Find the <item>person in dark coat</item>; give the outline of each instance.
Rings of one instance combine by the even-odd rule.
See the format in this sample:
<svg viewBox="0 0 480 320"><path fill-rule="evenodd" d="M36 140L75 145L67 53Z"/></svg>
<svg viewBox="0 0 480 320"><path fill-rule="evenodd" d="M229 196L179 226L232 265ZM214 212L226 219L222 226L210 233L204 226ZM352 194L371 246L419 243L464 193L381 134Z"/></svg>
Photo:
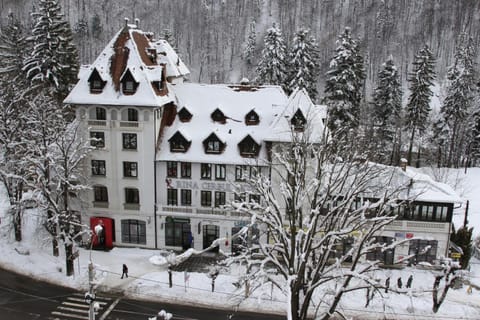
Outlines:
<svg viewBox="0 0 480 320"><path fill-rule="evenodd" d="M388 293L389 288L390 284L390 277L387 277L386 281L385 282L385 293Z"/></svg>
<svg viewBox="0 0 480 320"><path fill-rule="evenodd" d="M407 278L406 288L411 288L413 280L413 275L410 275L408 279Z"/></svg>
<svg viewBox="0 0 480 320"><path fill-rule="evenodd" d="M401 289L403 284L402 281L401 277L400 276L397 280L397 285L399 289Z"/></svg>
<svg viewBox="0 0 480 320"><path fill-rule="evenodd" d="M128 268L126 264L123 264L122 270L122 274L121 278L122 280L124 276L124 274L127 279L128 277Z"/></svg>

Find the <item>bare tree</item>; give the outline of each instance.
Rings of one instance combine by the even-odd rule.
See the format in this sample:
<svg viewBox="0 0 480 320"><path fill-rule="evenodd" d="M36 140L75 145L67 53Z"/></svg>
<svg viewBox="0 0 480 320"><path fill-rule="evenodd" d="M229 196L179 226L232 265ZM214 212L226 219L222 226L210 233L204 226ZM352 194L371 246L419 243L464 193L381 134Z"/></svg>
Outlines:
<svg viewBox="0 0 480 320"><path fill-rule="evenodd" d="M311 133L316 130L296 130L292 127L291 142L281 144L273 144L269 174L262 174L250 181L250 193L260 196L260 202L245 202L233 204L237 209L251 216L251 222L235 237L246 237L255 226L261 230L261 237L268 237L268 241L253 241L250 247L246 246L242 254L232 260L246 262L248 273L244 283L253 291L269 281L287 296L287 312L289 320L307 319L313 312L320 313L318 319L327 319L340 312L336 309L344 294L356 290L377 290L383 286L373 275L380 261L366 261L366 254L373 250L386 250L394 247L397 243L386 245L375 242L375 237L387 225L395 219L392 209L403 204L399 199L403 184L396 177L399 169L370 163L357 158L355 150L341 158L335 154L335 147L324 137L314 137Z"/></svg>

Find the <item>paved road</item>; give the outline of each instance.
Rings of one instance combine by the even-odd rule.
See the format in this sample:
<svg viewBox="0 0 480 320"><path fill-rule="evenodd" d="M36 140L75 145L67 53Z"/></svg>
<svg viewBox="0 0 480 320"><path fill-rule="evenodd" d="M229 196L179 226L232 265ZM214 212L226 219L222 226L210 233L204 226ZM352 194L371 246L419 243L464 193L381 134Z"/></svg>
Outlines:
<svg viewBox="0 0 480 320"><path fill-rule="evenodd" d="M84 300L84 293L68 288L61 287L41 282L4 270L0 268L0 319L17 320L68 320L83 319L88 320L88 306ZM277 316L248 313L234 313L227 311L200 308L132 300L106 295L108 294L97 293L97 301L100 307L96 317L97 320L146 320L156 314L159 310L164 309L173 314L175 320L223 320L227 319L238 320L256 319L261 320L280 320L286 318Z"/></svg>

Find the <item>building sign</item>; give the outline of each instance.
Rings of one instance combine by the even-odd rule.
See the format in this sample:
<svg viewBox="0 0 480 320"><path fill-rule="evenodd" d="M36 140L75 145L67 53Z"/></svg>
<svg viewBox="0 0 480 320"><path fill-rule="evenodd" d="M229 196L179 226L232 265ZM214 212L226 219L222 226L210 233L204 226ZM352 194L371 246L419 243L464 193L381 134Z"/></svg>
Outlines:
<svg viewBox="0 0 480 320"><path fill-rule="evenodd" d="M203 190L208 191L213 191L236 192L245 192L249 189L247 184L237 183L233 184L229 182L219 182L203 181L181 180L170 180L169 186L172 188L181 189Z"/></svg>
<svg viewBox="0 0 480 320"><path fill-rule="evenodd" d="M414 236L414 234L412 233L406 233L406 238L409 239L413 238Z"/></svg>
<svg viewBox="0 0 480 320"><path fill-rule="evenodd" d="M405 233L401 232L395 232L395 238L398 239L405 239Z"/></svg>

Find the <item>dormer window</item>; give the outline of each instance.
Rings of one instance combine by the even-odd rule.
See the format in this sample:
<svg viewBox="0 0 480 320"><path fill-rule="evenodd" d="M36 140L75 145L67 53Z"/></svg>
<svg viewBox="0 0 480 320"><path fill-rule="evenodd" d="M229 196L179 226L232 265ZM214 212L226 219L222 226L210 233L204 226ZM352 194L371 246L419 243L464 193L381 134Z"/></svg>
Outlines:
<svg viewBox="0 0 480 320"><path fill-rule="evenodd" d="M226 122L226 117L223 112L219 109L217 108L211 115L212 120L216 122L221 122L219 123L225 124Z"/></svg>
<svg viewBox="0 0 480 320"><path fill-rule="evenodd" d="M103 80L100 75L96 68L95 68L88 79L91 94L92 93L101 93L107 81L103 81Z"/></svg>
<svg viewBox="0 0 480 320"><path fill-rule="evenodd" d="M146 49L147 55L153 64L156 64L157 62L157 52L155 48L148 48Z"/></svg>
<svg viewBox="0 0 480 320"><path fill-rule="evenodd" d="M135 80L135 79L129 69L127 69L121 80L123 93L126 95L133 95L136 91L138 84Z"/></svg>
<svg viewBox="0 0 480 320"><path fill-rule="evenodd" d="M291 124L294 130L295 131L299 132L303 132L305 128L306 120L306 119L300 109L298 109L294 115L291 120Z"/></svg>
<svg viewBox="0 0 480 320"><path fill-rule="evenodd" d="M192 116L192 114L184 107L182 107L178 113L179 120L182 122L189 122L191 120Z"/></svg>
<svg viewBox="0 0 480 320"><path fill-rule="evenodd" d="M208 137L203 141L203 142L205 153L210 154L218 154L222 153L225 147L225 143L224 143L213 133Z"/></svg>
<svg viewBox="0 0 480 320"><path fill-rule="evenodd" d="M248 125L258 125L259 123L259 117L257 113L253 110L251 110L245 117L245 124Z"/></svg>
<svg viewBox="0 0 480 320"><path fill-rule="evenodd" d="M261 146L249 135L247 135L238 145L241 157L253 158L258 156L260 149Z"/></svg>
<svg viewBox="0 0 480 320"><path fill-rule="evenodd" d="M180 152L184 153L187 152L191 144L191 141L189 141L178 131L168 140L170 144L170 151L173 152Z"/></svg>

